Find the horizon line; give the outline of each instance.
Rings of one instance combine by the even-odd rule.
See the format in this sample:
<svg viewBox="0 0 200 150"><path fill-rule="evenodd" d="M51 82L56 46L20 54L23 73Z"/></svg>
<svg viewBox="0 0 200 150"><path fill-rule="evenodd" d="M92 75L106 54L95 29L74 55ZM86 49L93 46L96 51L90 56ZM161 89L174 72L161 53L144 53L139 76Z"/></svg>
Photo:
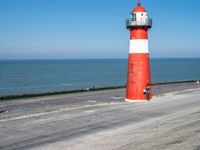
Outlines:
<svg viewBox="0 0 200 150"><path fill-rule="evenodd" d="M0 60L99 60L114 59L129 59L127 58L0 58ZM153 58L149 58L152 59L200 59L200 57L151 57Z"/></svg>

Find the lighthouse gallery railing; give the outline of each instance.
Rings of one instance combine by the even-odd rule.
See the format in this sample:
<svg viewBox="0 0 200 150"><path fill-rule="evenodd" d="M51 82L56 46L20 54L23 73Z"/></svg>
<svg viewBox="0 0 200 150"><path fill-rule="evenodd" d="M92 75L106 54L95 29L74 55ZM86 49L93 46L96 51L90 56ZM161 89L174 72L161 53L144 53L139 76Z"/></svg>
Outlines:
<svg viewBox="0 0 200 150"><path fill-rule="evenodd" d="M152 26L152 19L148 19L144 21L133 21L129 19L126 20L126 25L127 29L133 28L134 27L138 27L138 26L151 28Z"/></svg>

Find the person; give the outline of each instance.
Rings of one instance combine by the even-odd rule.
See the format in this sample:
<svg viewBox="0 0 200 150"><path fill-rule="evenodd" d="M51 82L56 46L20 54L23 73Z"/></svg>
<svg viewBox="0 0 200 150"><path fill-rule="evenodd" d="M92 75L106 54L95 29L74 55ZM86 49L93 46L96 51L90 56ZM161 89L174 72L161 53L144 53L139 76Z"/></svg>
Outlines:
<svg viewBox="0 0 200 150"><path fill-rule="evenodd" d="M150 92L151 86L149 85L148 84L145 90L144 89L144 94L146 94L146 100L150 100Z"/></svg>

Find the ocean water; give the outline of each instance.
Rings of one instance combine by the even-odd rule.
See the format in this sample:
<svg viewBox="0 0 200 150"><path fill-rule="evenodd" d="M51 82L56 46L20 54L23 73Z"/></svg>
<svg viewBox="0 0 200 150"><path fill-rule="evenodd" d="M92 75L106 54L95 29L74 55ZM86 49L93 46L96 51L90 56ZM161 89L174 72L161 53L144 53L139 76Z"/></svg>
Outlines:
<svg viewBox="0 0 200 150"><path fill-rule="evenodd" d="M85 88L99 87L118 86L126 84L127 68L127 59L98 59L96 60L0 60L0 96L17 95L25 94L42 93L49 92L62 91L77 90ZM151 74L153 83L164 82L168 82L188 80L200 80L200 59L151 59Z"/></svg>

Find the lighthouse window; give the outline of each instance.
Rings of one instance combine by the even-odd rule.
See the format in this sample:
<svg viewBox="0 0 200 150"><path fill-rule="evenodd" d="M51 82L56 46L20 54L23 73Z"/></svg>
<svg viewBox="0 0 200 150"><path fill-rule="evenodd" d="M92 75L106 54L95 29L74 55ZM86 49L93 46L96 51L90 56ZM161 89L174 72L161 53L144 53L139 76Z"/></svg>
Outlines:
<svg viewBox="0 0 200 150"><path fill-rule="evenodd" d="M132 21L134 21L134 14L132 14L132 18L131 16Z"/></svg>

